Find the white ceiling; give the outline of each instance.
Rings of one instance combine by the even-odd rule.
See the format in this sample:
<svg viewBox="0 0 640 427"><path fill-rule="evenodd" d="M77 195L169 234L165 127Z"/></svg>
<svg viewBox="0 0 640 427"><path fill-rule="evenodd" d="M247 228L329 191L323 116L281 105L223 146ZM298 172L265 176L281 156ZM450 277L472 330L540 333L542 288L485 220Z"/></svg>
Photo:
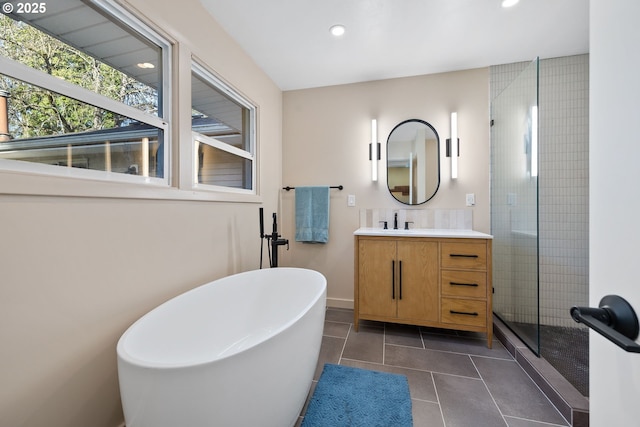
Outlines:
<svg viewBox="0 0 640 427"><path fill-rule="evenodd" d="M523 0L511 9L503 9L498 0L202 0L203 5L282 90L290 90L468 69L521 61L587 53L588 49L589 0ZM333 37L328 30L334 24L346 25L346 33L340 38Z"/></svg>

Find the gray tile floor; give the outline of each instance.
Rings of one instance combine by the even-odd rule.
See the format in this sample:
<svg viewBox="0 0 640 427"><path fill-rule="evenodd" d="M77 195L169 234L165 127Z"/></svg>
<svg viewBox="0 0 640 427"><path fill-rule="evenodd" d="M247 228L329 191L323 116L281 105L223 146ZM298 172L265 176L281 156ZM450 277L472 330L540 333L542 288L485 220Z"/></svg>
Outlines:
<svg viewBox="0 0 640 427"><path fill-rule="evenodd" d="M486 348L486 337L482 334L363 321L358 332L353 329L353 310L327 309L322 343L312 391L325 363L331 363L407 375L412 399L414 427L544 427L569 425L547 398L514 360L498 340L494 340L492 349Z"/></svg>

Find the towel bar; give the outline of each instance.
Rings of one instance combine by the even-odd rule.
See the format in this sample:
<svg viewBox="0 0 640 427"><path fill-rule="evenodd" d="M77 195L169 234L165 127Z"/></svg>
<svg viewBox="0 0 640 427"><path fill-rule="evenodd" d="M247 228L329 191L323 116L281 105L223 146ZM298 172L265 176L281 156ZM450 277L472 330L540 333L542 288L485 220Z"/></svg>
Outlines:
<svg viewBox="0 0 640 427"><path fill-rule="evenodd" d="M335 189L343 190L344 187L341 185L337 185L339 186L331 186L328 188ZM297 187L293 187L288 186L281 188L284 190L289 191L296 188Z"/></svg>

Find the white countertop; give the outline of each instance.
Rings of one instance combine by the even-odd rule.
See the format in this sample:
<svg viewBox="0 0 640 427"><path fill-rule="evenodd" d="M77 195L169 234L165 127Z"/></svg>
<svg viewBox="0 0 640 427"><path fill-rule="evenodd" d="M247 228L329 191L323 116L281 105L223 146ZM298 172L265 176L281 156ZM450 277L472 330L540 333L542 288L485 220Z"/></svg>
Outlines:
<svg viewBox="0 0 640 427"><path fill-rule="evenodd" d="M364 227L357 229L354 233L354 235L363 236L378 236L401 237L426 237L449 238L472 238L491 239L494 237L491 235L476 231L467 229L411 229L407 230L401 229L393 230L395 229L369 228Z"/></svg>

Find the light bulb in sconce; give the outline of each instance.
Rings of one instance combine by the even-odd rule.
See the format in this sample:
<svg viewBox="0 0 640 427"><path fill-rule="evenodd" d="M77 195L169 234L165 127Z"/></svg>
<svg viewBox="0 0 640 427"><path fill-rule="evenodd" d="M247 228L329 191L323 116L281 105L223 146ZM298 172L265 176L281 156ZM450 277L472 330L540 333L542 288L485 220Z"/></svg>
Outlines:
<svg viewBox="0 0 640 427"><path fill-rule="evenodd" d="M377 139L377 120L372 118L371 125L371 134L370 151L369 155L371 163L371 177L372 181L378 181L378 161L380 157L379 146Z"/></svg>
<svg viewBox="0 0 640 427"><path fill-rule="evenodd" d="M457 112L453 112L451 115L451 135L450 144L451 166L451 179L457 179L458 175L458 158L459 154L458 150L459 148L458 137Z"/></svg>
<svg viewBox="0 0 640 427"><path fill-rule="evenodd" d="M538 177L538 106L532 106L531 109L531 177Z"/></svg>

